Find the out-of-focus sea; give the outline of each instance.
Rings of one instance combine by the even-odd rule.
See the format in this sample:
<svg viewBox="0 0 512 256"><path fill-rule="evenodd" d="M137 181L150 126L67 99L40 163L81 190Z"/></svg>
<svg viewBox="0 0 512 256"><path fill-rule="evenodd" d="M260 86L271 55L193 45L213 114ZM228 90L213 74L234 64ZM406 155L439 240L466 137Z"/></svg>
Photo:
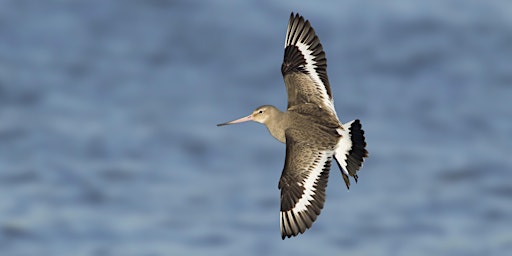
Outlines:
<svg viewBox="0 0 512 256"><path fill-rule="evenodd" d="M99 1L11 1L0 1L0 255L30 255L318 255L509 255L512 251L512 1L485 1L441 0L389 1L367 0L278 2L274 1ZM328 56L328 72L338 114L344 123L358 117L364 125L370 155L359 175L359 183L346 190L337 167L332 167L325 206L314 226L301 236L281 241L279 229L279 193L277 185L284 162L285 146L273 139L262 125L254 123L216 128L215 124L244 116L260 105L273 104L284 110L287 96L280 72L286 26L291 11L298 11L313 23Z"/></svg>

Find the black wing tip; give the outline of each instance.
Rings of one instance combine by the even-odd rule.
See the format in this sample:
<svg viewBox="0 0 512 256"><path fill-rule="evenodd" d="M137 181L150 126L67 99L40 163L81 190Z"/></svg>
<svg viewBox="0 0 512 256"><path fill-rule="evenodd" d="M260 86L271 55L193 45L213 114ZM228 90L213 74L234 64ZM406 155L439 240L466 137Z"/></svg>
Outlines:
<svg viewBox="0 0 512 256"><path fill-rule="evenodd" d="M316 73L324 85L328 95L332 99L332 95L327 74L327 63L326 56L319 38L316 33L310 22L298 13L291 12L287 30L287 36L285 40L284 58L281 68L281 72L283 76L289 73L294 73L296 72L308 74L312 72ZM313 57L312 62L308 64L314 64L314 70L308 70L305 68L309 61L307 61L304 52L301 51L298 46L299 42L301 44L305 44Z"/></svg>
<svg viewBox="0 0 512 256"><path fill-rule="evenodd" d="M289 23L291 24L292 23L296 20L298 20L298 22L306 24L310 24L309 20L305 18L305 17L301 15L297 12L295 13L292 11L290 15Z"/></svg>
<svg viewBox="0 0 512 256"><path fill-rule="evenodd" d="M281 237L282 239L294 237L304 233L311 228L313 224L316 220L320 213L323 207L323 204L319 205L312 205L314 204L308 206L308 210L304 212L292 213L290 219L286 210L285 212L281 211L283 214L281 217Z"/></svg>
<svg viewBox="0 0 512 256"><path fill-rule="evenodd" d="M283 241L284 240L286 239L284 238L290 238L298 236L298 235L304 233L302 232L295 234L288 234L282 233L281 237Z"/></svg>
<svg viewBox="0 0 512 256"><path fill-rule="evenodd" d="M282 240L285 240L285 238L290 238L300 235L298 234L302 234L303 233L291 234L282 233L281 236Z"/></svg>
<svg viewBox="0 0 512 256"><path fill-rule="evenodd" d="M304 19L304 17L297 12L293 12L293 10L290 15L290 20L298 19L302 19L300 18Z"/></svg>
<svg viewBox="0 0 512 256"><path fill-rule="evenodd" d="M293 34L297 33L300 35L300 34L304 34L304 36L298 36L297 38L304 37L311 37L311 39L317 39L316 33L315 31L308 20L298 13L294 14L292 11L288 24L288 29L292 28L293 26L293 31L287 31L289 32L293 32ZM292 44L286 46L294 45L298 42L289 42ZM289 38L285 39L288 41Z"/></svg>
<svg viewBox="0 0 512 256"><path fill-rule="evenodd" d="M325 162L324 167L322 172L316 181L314 187L316 192L312 195L313 199L309 200L309 205L307 205L305 210L294 212L294 208L297 206L298 198L302 198L304 190L297 194L295 194L295 198L285 197L281 196L281 208L280 212L281 234L282 239L289 238L302 234L311 227L321 213L324 206L326 196L325 191L327 186L331 162L330 158ZM282 190L282 196L284 190Z"/></svg>
<svg viewBox="0 0 512 256"><path fill-rule="evenodd" d="M289 238L305 233L313 224L321 213L324 206L326 196L325 191L327 186L331 162L330 158L324 165L323 171L318 179L315 183L315 193L313 196L313 200L309 201L310 205L306 206L306 210L294 213L294 208L297 202L295 199L293 206L286 201L281 200L281 214L280 218L281 226L281 233L282 239ZM302 197L303 190L300 195Z"/></svg>
<svg viewBox="0 0 512 256"><path fill-rule="evenodd" d="M288 26L290 26L294 23L297 22L298 26L300 24L301 27L307 28L312 30L313 35L317 35L316 34L310 23L310 21L303 16L298 13L295 13L295 16L293 12L292 11L289 21ZM302 33L301 31L300 33Z"/></svg>

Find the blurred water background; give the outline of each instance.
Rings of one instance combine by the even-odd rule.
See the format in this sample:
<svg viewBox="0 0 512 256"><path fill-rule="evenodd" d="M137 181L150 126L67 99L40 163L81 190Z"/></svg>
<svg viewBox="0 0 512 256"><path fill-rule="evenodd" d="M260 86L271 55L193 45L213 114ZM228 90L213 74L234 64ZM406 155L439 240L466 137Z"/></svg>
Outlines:
<svg viewBox="0 0 512 256"><path fill-rule="evenodd" d="M0 255L326 255L510 255L512 243L512 1L484 1L440 0L388 1L366 0L278 2L274 1L101 1L14 1L0 1ZM298 237L281 241L279 230L279 193L277 185L284 162L285 146L272 138L261 124L247 124L218 128L215 124L247 115L258 105L273 104L284 110L287 99L280 71L286 25L291 11L299 12L312 22L327 52L328 70L338 114L343 123L359 117L365 130L370 156L359 175L360 180L348 193L336 166L332 168L325 208L311 230Z"/></svg>

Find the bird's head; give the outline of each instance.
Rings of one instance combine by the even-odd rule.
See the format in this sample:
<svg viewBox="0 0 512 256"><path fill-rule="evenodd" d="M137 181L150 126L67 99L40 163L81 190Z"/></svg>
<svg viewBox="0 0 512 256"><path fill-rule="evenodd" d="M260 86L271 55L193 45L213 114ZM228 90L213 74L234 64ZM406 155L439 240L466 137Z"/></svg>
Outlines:
<svg viewBox="0 0 512 256"><path fill-rule="evenodd" d="M233 124L245 122L249 121L253 121L265 124L274 114L279 112L279 110L273 106L269 105L264 105L257 108L249 115L245 117L231 121L219 124L216 126L220 126Z"/></svg>

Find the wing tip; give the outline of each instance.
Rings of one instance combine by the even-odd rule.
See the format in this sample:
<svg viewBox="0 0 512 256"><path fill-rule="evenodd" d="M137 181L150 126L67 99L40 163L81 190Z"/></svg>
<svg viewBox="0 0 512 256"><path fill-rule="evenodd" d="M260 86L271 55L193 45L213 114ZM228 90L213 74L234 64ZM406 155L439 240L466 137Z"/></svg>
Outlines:
<svg viewBox="0 0 512 256"><path fill-rule="evenodd" d="M299 235L305 233L305 231L312 227L313 224L317 218L321 209L313 210L314 209L309 209L310 213L306 212L307 211L301 212L294 212L293 210L283 211L280 212L281 236L282 239L294 237ZM309 208L316 208L311 206ZM313 212L315 214L309 214Z"/></svg>
<svg viewBox="0 0 512 256"><path fill-rule="evenodd" d="M327 61L325 52L319 38L310 22L298 13L291 12L286 33L284 48L284 56L281 68L281 73L284 78L287 74L296 73L302 73L308 75L312 81L308 86L312 86L322 95L326 95L320 101L326 104L334 113L335 111L332 101L332 94L327 73ZM289 95L296 95L293 93L291 94L288 88Z"/></svg>
<svg viewBox="0 0 512 256"><path fill-rule="evenodd" d="M325 191L327 186L332 159L332 155L324 153L318 158L312 159L318 164L313 164L313 169L301 181L297 179L296 174L290 177L285 168L281 177L279 185L281 192L280 227L282 239L289 237L296 236L303 233L311 227L323 209L326 196ZM287 145L287 160L289 156L288 145ZM294 171L301 168L293 168Z"/></svg>
<svg viewBox="0 0 512 256"><path fill-rule="evenodd" d="M304 17L297 12L292 11L290 15L290 21L297 19L303 19L304 21Z"/></svg>
<svg viewBox="0 0 512 256"><path fill-rule="evenodd" d="M306 38L310 38L319 42L316 35L315 31L308 20L298 13L294 13L292 12L288 21L287 34L285 40L285 48L288 46L295 45L300 42ZM320 51L322 49L320 44Z"/></svg>

